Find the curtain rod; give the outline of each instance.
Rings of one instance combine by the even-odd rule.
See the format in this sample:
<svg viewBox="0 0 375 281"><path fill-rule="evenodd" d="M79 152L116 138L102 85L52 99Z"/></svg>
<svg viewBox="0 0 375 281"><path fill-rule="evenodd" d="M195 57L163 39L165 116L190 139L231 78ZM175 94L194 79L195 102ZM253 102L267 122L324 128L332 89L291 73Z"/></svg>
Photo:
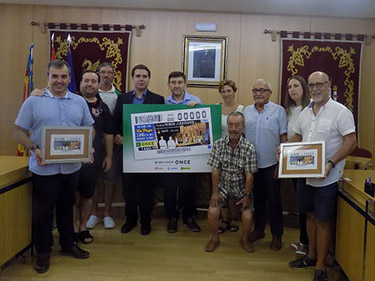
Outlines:
<svg viewBox="0 0 375 281"><path fill-rule="evenodd" d="M333 36L340 33L322 32L315 32L297 31L286 31L285 30L286 34L291 35L295 32L299 32L300 34L309 33L314 36L317 34L331 34L331 36ZM375 34L371 35L363 34L348 34L342 33L341 37L342 36L351 35L351 36L356 37L363 36L366 40L367 38L371 38L375 39ZM274 37L277 35L275 34L281 34L282 31L280 30L273 30L265 29L264 32L264 34L272 34L273 36ZM271 41L275 41L277 39L275 38L272 39L276 39Z"/></svg>
<svg viewBox="0 0 375 281"><path fill-rule="evenodd" d="M130 25L110 24L94 24L74 23L51 23L54 24L56 26L63 24L70 28L71 25L75 25L78 27L84 25L89 28L91 28L94 26L96 26L100 28L103 28L107 26L111 27L118 26L123 29L125 29L127 26L131 26L131 29L136 29L136 36L139 37L140 37L141 29L145 29L147 27L143 24L139 25ZM33 26L39 26L43 34L46 33L46 29L47 29L50 23L46 23L44 22L41 26L40 22L31 21L30 25L31 24Z"/></svg>

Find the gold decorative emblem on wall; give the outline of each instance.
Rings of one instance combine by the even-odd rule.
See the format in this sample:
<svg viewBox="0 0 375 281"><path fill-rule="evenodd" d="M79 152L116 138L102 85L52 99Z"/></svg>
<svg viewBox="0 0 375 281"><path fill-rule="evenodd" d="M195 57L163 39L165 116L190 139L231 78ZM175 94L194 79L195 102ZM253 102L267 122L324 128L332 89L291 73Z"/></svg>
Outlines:
<svg viewBox="0 0 375 281"><path fill-rule="evenodd" d="M305 59L309 60L313 53L320 52L325 52L331 54L332 58L338 63L338 68L346 68L346 70L344 71L346 78L344 82L345 88L344 97L345 95L345 105L353 112L354 81L350 76L355 73L355 69L354 62L352 56L356 54L354 48L350 48L349 52L343 48L337 47L333 49L330 46L324 47L315 46L310 49L307 45L295 49L294 45L290 45L287 51L291 53L287 66L287 70L293 75L296 75L298 72L297 66L305 66Z"/></svg>
<svg viewBox="0 0 375 281"><path fill-rule="evenodd" d="M113 82L114 86L118 89L122 88L123 81L121 75L121 70L117 69L119 65L122 64L123 60L120 48L121 45L124 44L123 40L119 37L117 37L117 41L112 40L104 36L101 40L96 37L88 38L80 36L76 41L75 35L70 38L72 41L70 45L71 49L74 50L82 43L89 43L97 45L101 51L105 51L105 59L111 59L114 68L115 76ZM56 36L55 42L58 46L56 49L56 59L62 59L67 56L69 46L66 38L62 39L61 36ZM94 62L91 61L86 57L82 64L82 70L92 70L96 71L100 63L100 58Z"/></svg>

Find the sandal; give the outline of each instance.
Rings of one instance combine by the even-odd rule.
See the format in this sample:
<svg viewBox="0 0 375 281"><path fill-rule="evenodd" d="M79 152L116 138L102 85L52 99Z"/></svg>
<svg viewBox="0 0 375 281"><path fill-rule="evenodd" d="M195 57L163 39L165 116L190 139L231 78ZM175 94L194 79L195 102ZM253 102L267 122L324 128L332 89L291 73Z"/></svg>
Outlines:
<svg viewBox="0 0 375 281"><path fill-rule="evenodd" d="M229 225L228 228L231 232L237 232L239 230L239 226L237 224L237 220L233 219Z"/></svg>
<svg viewBox="0 0 375 281"><path fill-rule="evenodd" d="M228 221L226 221L222 220L220 225L218 229L218 234L222 234L228 229L229 225Z"/></svg>
<svg viewBox="0 0 375 281"><path fill-rule="evenodd" d="M89 244L93 242L94 240L93 236L92 236L88 230L85 230L80 232L79 231L78 236L80 241L84 244Z"/></svg>

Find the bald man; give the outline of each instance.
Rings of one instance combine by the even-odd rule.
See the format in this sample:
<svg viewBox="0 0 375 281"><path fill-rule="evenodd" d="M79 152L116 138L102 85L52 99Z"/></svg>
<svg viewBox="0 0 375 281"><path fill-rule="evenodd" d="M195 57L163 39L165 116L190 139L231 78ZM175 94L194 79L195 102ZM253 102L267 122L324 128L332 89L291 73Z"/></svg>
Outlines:
<svg viewBox="0 0 375 281"><path fill-rule="evenodd" d="M353 114L343 105L331 99L330 94L331 83L327 74L320 71L311 74L308 79L308 86L311 98L313 102L301 112L293 129L295 133L287 142L298 142L325 141L325 177L318 179L311 178L304 180L299 180L297 186L298 207L300 212L307 213L307 229L309 241L309 252L304 258L290 262L290 267L294 269L300 269L312 267L316 267L314 281L321 281L328 280L326 270L325 262L330 244L331 233L332 229L331 224L335 219L337 199L338 184L337 182L342 175L345 164L345 157L349 155L355 148L357 144Z"/></svg>
<svg viewBox="0 0 375 281"><path fill-rule="evenodd" d="M287 116L284 108L270 101L272 90L270 82L264 79L259 79L255 81L252 89L253 97L255 103L245 108L243 112L246 119L246 127L245 131L246 137L256 148L257 154L258 172L254 174L254 207L255 225L254 230L249 237L250 242L254 242L257 240L265 237L266 213L267 201L271 211L269 212L271 233L273 237L269 247L275 251L279 251L282 247L283 223L283 219L280 188L280 182L277 178L277 169L278 162L276 154L279 144L286 141L287 125Z"/></svg>

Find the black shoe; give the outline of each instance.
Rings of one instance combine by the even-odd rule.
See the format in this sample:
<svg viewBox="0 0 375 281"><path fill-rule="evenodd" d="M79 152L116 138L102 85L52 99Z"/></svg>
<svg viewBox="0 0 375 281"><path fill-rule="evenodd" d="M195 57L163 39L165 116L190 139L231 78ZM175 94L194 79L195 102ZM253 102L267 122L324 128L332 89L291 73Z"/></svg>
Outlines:
<svg viewBox="0 0 375 281"><path fill-rule="evenodd" d="M149 224L145 224L147 225L141 225L141 230L140 234L146 236L144 235L149 235L151 232L151 225Z"/></svg>
<svg viewBox="0 0 375 281"><path fill-rule="evenodd" d="M190 217L188 218L187 218L183 220L183 224L184 226L189 228L191 231L196 232L200 232L201 230L201 229L197 223Z"/></svg>
<svg viewBox="0 0 375 281"><path fill-rule="evenodd" d="M249 242L253 243L254 242L265 237L265 233L264 232L256 231L258 230L253 230L250 234L248 240L249 238Z"/></svg>
<svg viewBox="0 0 375 281"><path fill-rule="evenodd" d="M315 270L314 278L313 281L327 281L328 279L326 271L322 270Z"/></svg>
<svg viewBox="0 0 375 281"><path fill-rule="evenodd" d="M48 253L43 253L39 254L36 260L35 265L35 269L37 273L44 273L48 271L49 269L49 264L50 254Z"/></svg>
<svg viewBox="0 0 375 281"><path fill-rule="evenodd" d="M135 226L137 226L136 222L135 224L129 221L126 221L121 228L121 232L123 233L127 233L131 231Z"/></svg>
<svg viewBox="0 0 375 281"><path fill-rule="evenodd" d="M171 218L168 223L167 228L168 233L173 233L177 232L177 228L178 222L177 218Z"/></svg>
<svg viewBox="0 0 375 281"><path fill-rule="evenodd" d="M301 259L295 260L290 262L289 265L292 269L302 269L316 267L316 262L318 261L310 259L307 255Z"/></svg>
<svg viewBox="0 0 375 281"><path fill-rule="evenodd" d="M74 245L74 246L68 249L65 249L61 248L60 253L62 255L67 256L71 256L78 259L86 259L90 257L90 253L80 248L76 245Z"/></svg>

